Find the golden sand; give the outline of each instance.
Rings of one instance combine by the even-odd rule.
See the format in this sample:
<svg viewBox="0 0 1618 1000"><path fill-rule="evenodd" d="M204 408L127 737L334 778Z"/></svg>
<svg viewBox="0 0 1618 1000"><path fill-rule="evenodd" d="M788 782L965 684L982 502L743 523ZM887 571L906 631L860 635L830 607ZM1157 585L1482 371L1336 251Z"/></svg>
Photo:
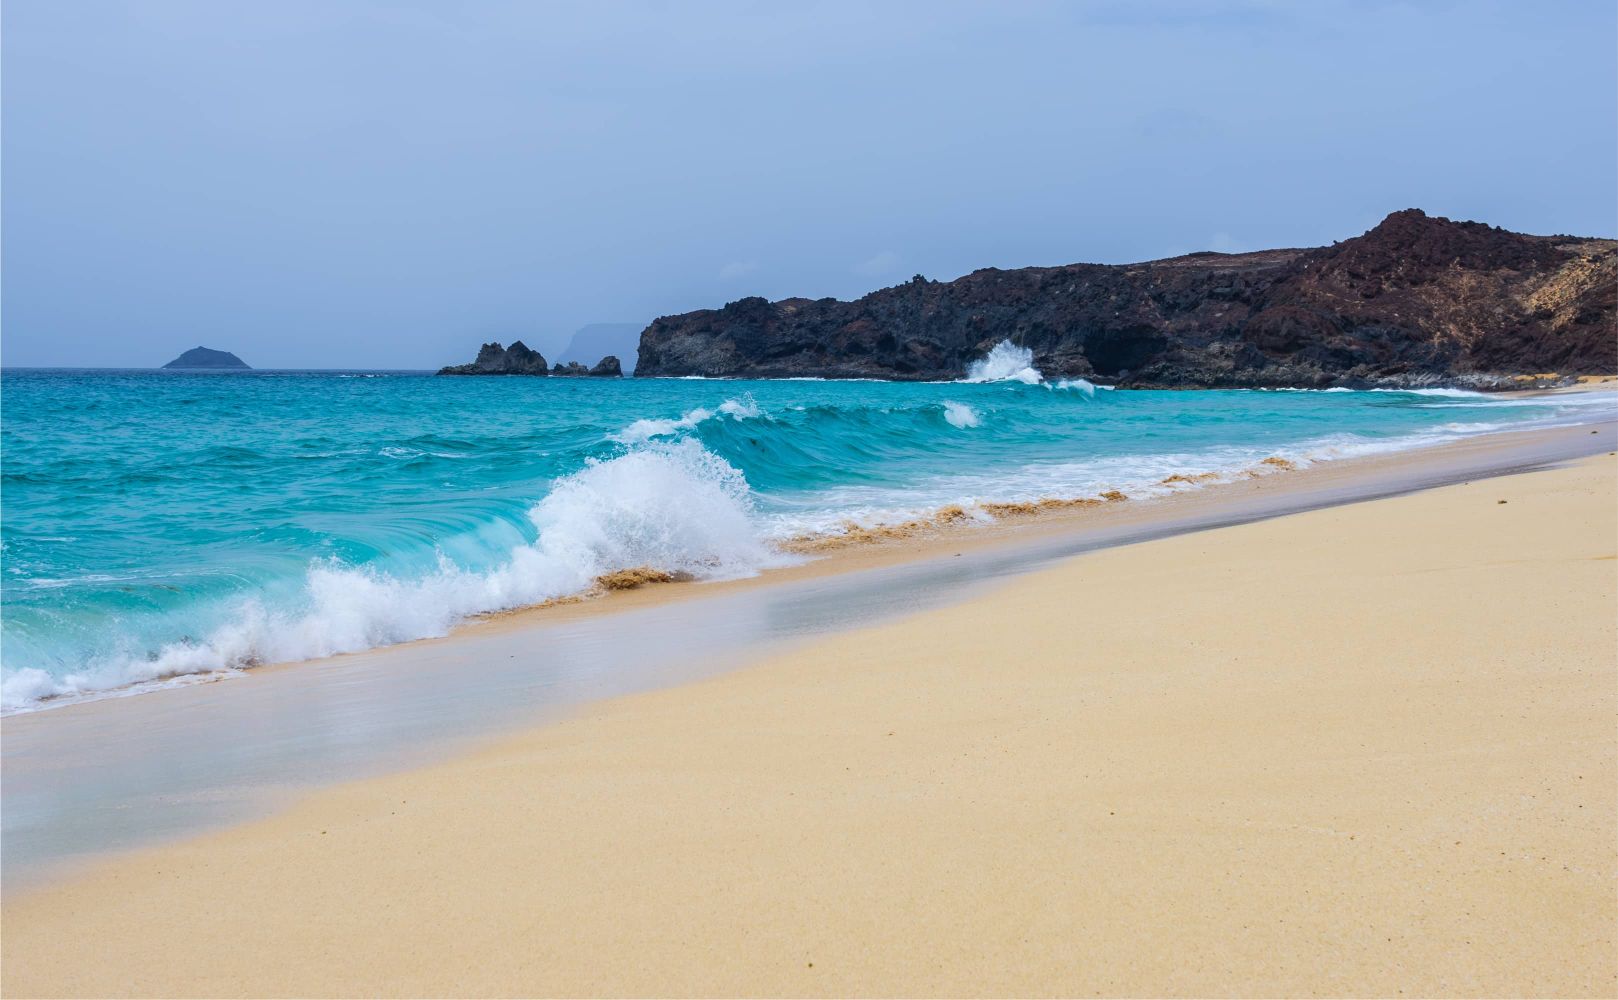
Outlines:
<svg viewBox="0 0 1618 1000"><path fill-rule="evenodd" d="M1618 458L1604 456L1572 466L1103 551L1010 582L966 603L827 639L713 681L614 701L436 767L324 790L272 819L111 860L49 888L5 899L1 984L6 995L823 995L1613 995L1618 992L1618 540L1613 529Z"/></svg>

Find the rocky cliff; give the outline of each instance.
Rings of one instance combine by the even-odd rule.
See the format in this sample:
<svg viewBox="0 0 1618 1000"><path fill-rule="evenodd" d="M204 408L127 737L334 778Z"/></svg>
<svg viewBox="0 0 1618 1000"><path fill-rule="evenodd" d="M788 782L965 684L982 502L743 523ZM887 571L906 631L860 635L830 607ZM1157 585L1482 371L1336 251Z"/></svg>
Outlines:
<svg viewBox="0 0 1618 1000"><path fill-rule="evenodd" d="M1449 221L1413 209L1394 213L1367 234L1327 247L1234 254L1202 253L1139 264L981 270L947 283L918 278L853 301L747 298L719 308L660 318L642 332L637 375L869 377L916 380L954 379L1003 339L1033 351L1035 365L1048 376L1086 377L1131 387L1197 387L1465 384L1483 387L1508 384L1512 375L1614 373L1618 368L1618 240L1514 234L1479 223Z"/></svg>

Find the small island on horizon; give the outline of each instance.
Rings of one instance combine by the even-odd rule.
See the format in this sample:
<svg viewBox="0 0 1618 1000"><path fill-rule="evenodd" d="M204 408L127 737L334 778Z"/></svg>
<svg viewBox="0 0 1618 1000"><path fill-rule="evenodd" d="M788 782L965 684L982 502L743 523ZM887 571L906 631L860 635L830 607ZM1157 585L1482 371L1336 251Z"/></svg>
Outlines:
<svg viewBox="0 0 1618 1000"><path fill-rule="evenodd" d="M252 368L231 352L216 350L199 346L186 351L172 361L162 366L165 370L184 369L237 370L250 370Z"/></svg>

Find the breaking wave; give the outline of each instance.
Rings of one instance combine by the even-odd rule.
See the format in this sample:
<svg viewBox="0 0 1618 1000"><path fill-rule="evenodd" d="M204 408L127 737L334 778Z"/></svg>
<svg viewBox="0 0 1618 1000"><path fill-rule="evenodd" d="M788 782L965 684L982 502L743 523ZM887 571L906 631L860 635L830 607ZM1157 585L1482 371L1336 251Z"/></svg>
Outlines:
<svg viewBox="0 0 1618 1000"><path fill-rule="evenodd" d="M1506 427L1609 418L1612 394L1504 398L1447 389L1379 393L1105 392L1085 379L1042 380L1027 349L1003 342L973 366L966 383L640 381L596 384L511 380L475 384L408 377L345 381L322 375L252 381L254 421L231 423L244 408L233 384L160 379L96 397L99 420L127 398L151 438L103 435L72 415L90 389L35 403L6 376L7 462L5 468L5 657L0 708L25 711L46 701L194 681L265 663L315 658L439 635L474 616L587 594L609 573L713 579L750 575L795 559L783 546L791 540L929 519L948 509L984 521L1009 508L1122 494L1137 500L1245 477L1325 460L1413 448ZM222 431L193 444L177 429L204 421ZM82 439L52 438L82 424ZM92 390L112 376L84 376Z"/></svg>
<svg viewBox="0 0 1618 1000"><path fill-rule="evenodd" d="M1092 399L1098 389L1111 390L1113 386L1098 386L1085 378L1069 378L1047 381L1041 371L1033 365L1033 351L1003 339L983 358L969 364L966 377L960 381L967 384L1009 382L1043 386L1048 389L1075 391Z"/></svg>
<svg viewBox="0 0 1618 1000"><path fill-rule="evenodd" d="M1047 387L1057 390L1072 390L1080 392L1086 397L1093 398L1098 389L1112 390L1112 386L1098 386L1083 378L1060 379L1053 383L1046 383Z"/></svg>
<svg viewBox="0 0 1618 1000"><path fill-rule="evenodd" d="M678 418L668 419L643 418L635 421L613 436L614 440L627 444L638 444L654 438L672 436L691 429L716 416L726 416L736 420L748 420L760 416L761 412L751 396L745 396L739 399L727 399L715 409L693 408Z"/></svg>
<svg viewBox="0 0 1618 1000"><path fill-rule="evenodd" d="M225 623L199 638L169 642L152 652L125 651L55 675L35 666L9 672L0 686L0 705L10 712L49 698L86 694L187 676L237 670L263 663L311 659L447 634L453 626L479 614L529 606L590 591L603 574L642 567L703 579L735 578L793 561L765 545L754 524L753 499L742 472L692 439L650 446L605 461L594 461L562 480L526 514L533 537L486 570L463 567L440 552L433 571L413 578L331 560L316 560L307 569L298 598L281 606L258 595L215 610Z"/></svg>
<svg viewBox="0 0 1618 1000"><path fill-rule="evenodd" d="M1015 345L1008 339L999 343L983 358L969 364L965 383L981 383L1010 381L1033 385L1045 381L1042 373L1033 366L1033 352L1029 349Z"/></svg>

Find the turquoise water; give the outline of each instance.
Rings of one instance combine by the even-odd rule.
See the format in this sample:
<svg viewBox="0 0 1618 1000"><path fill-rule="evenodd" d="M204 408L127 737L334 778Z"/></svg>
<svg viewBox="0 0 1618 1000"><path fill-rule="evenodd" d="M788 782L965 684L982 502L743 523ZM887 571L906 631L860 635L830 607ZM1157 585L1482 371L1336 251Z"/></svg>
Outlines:
<svg viewBox="0 0 1618 1000"><path fill-rule="evenodd" d="M710 578L745 575L792 560L774 544L793 536L905 519L948 504L1086 496L1117 488L1138 498L1189 487L1161 484L1174 471L1236 475L1274 454L1304 462L1419 446L1502 427L1611 415L1604 399L1504 400L1457 392L1114 392L1079 382L1050 384L1012 363L998 382L934 384L800 381L457 379L387 372L260 372L237 374L20 370L0 372L3 431L3 706L26 710L46 700L443 634L466 616L584 591L604 571L646 565Z"/></svg>

